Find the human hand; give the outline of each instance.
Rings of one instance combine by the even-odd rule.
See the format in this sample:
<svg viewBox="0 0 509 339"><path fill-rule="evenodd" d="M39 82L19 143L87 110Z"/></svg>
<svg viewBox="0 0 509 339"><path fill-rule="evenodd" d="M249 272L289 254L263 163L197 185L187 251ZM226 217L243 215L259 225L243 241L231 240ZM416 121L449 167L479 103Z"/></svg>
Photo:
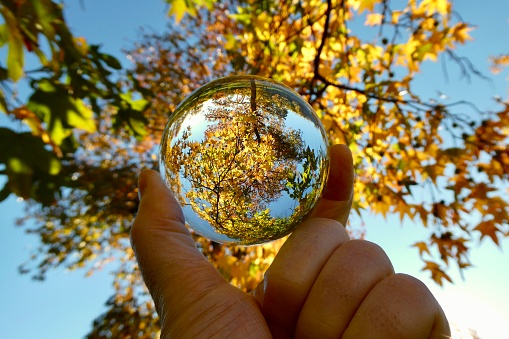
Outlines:
<svg viewBox="0 0 509 339"><path fill-rule="evenodd" d="M351 240L343 227L350 211L353 180L351 152L344 146L333 146L330 177L322 199L309 218L300 225L286 241L260 284L252 294L245 293L227 283L198 250L185 224L181 208L156 171L146 171L140 174L139 185L141 200L138 214L133 226L131 238L143 277L155 303L161 322L163 338L226 338L330 338L448 338L450 334L448 324L442 309L424 284L412 277L395 273L389 259L380 247L367 241Z"/></svg>

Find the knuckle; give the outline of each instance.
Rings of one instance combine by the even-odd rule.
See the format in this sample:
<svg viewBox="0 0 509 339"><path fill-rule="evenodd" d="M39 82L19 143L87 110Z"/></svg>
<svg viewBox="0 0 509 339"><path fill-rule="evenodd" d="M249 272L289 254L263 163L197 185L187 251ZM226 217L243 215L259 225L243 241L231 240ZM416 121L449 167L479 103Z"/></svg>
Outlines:
<svg viewBox="0 0 509 339"><path fill-rule="evenodd" d="M344 246L355 255L365 258L377 261L388 263L390 264L390 260L384 250L378 245L372 242L365 240L361 240L355 239L357 240L352 240L347 243L342 246Z"/></svg>

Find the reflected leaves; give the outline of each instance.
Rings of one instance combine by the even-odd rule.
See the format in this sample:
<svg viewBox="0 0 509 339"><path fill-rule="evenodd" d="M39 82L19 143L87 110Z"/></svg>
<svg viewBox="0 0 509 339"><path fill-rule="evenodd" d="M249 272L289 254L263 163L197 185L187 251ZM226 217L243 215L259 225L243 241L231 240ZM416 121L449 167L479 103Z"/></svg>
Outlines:
<svg viewBox="0 0 509 339"><path fill-rule="evenodd" d="M160 170L168 186L176 196L183 208L187 224L198 233L216 242L250 245L270 241L289 234L314 206L321 195L328 173L328 152L326 135L318 118L309 105L297 94L285 86L264 78L249 76L233 76L214 81L202 87L181 103L169 121L164 133L160 150Z"/></svg>

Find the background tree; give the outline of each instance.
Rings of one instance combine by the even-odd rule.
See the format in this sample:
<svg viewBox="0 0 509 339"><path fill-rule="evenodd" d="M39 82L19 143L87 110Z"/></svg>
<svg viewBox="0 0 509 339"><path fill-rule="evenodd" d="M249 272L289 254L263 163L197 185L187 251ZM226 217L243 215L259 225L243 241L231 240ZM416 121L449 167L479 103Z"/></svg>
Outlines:
<svg viewBox="0 0 509 339"><path fill-rule="evenodd" d="M446 270L455 265L461 269L469 267L468 250L486 236L498 244L500 238L509 236L507 201L502 190L508 179L509 154L507 148L508 103L499 99L498 112L481 112L465 100L447 104L438 97L428 101L411 89L423 63L441 59L468 75L479 75L471 63L455 52L455 47L468 41L471 26L454 13L452 2L445 0L410 0L406 3L383 0L236 1L216 3L208 1L172 1L171 13L180 23L169 25L167 31L145 36L129 53L135 63L132 71L112 74L119 66L115 59L70 33L62 16L61 5L48 1L0 1L0 10L4 19L0 40L7 50L6 67L0 70L2 88L1 109L14 119L23 121L29 128L21 133L5 128L0 130L0 171L8 180L0 195L3 199L12 192L27 199L27 216L36 220L36 228L27 230L41 238L40 249L23 269L42 279L48 269L59 266L92 270L114 258L118 264L114 295L107 303L108 311L97 319L89 337L150 337L157 325L153 306L142 285L128 241L129 230L137 204L136 172L143 167L156 167L155 147L159 142L165 124L179 102L194 89L215 78L233 73L262 75L283 82L301 94L320 115L332 143L345 143L353 150L356 173L354 209L362 219L366 212L400 215L401 219L415 220L429 228L430 237L414 244L427 270L438 284L450 279ZM196 236L203 253L231 283L247 290L252 289L272 260L282 241L254 248L223 247ZM26 101L19 97L12 83L28 79L33 91ZM25 70L23 54L34 53L40 61L41 69ZM371 29L353 30L363 24Z"/></svg>

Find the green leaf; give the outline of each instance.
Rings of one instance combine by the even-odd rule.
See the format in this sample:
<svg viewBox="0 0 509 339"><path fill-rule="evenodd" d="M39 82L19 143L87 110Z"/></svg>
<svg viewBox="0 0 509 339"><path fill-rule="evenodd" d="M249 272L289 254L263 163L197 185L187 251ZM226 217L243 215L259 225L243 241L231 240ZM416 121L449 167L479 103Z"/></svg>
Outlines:
<svg viewBox="0 0 509 339"><path fill-rule="evenodd" d="M58 5L49 0L39 0L37 1L33 1L32 5L38 17L38 24L42 27L42 32L47 38L51 40L55 40L56 33L53 23L54 25L55 20L59 18L60 10L57 6Z"/></svg>
<svg viewBox="0 0 509 339"><path fill-rule="evenodd" d="M240 13L236 14L230 14L229 17L235 20L241 24L245 26L250 25L251 23L252 15L249 13Z"/></svg>
<svg viewBox="0 0 509 339"><path fill-rule="evenodd" d="M49 202L58 188L53 182L53 178L58 177L61 169L61 164L54 154L46 149L43 141L29 132L17 133L7 128L0 128L0 163L5 164L5 169L8 179L6 186L8 190L25 199L32 197L41 188L53 186L53 191L45 196L39 196L37 200ZM38 185L34 185L34 177L40 181Z"/></svg>
<svg viewBox="0 0 509 339"><path fill-rule="evenodd" d="M7 113L8 111L7 103L5 99L4 95L2 91L0 91L0 111Z"/></svg>
<svg viewBox="0 0 509 339"><path fill-rule="evenodd" d="M136 110L129 108L125 109L119 109L116 116L114 126L117 128L124 125L128 132L132 135L138 138L145 136L147 132L145 127L147 122L141 111Z"/></svg>
<svg viewBox="0 0 509 339"><path fill-rule="evenodd" d="M1 26L0 24L0 47L2 47L7 43L9 38L9 34L8 29L6 24L2 24Z"/></svg>
<svg viewBox="0 0 509 339"><path fill-rule="evenodd" d="M120 94L120 98L123 100L133 109L140 112L144 111L147 107L149 103L148 101L142 98L136 100L132 99L132 93L130 92L126 92L128 93L124 93Z"/></svg>
<svg viewBox="0 0 509 339"><path fill-rule="evenodd" d="M6 184L0 192L0 202L4 201L10 194L11 192L7 185Z"/></svg>
<svg viewBox="0 0 509 339"><path fill-rule="evenodd" d="M9 78L11 78L15 82L19 80L23 74L24 57L23 46L23 37L17 26L17 21L13 14L5 7L0 10L2 10L2 14L6 22L7 33L8 39L8 45L9 43L7 58L7 66Z"/></svg>
<svg viewBox="0 0 509 339"><path fill-rule="evenodd" d="M104 54L104 52L101 56L102 60L111 68L118 70L122 68L122 66L118 59L108 54Z"/></svg>
<svg viewBox="0 0 509 339"><path fill-rule="evenodd" d="M127 128L128 132L138 138L145 136L147 133L145 126L146 126L147 120L143 114L149 104L149 102L143 98L135 100L133 100L131 91L129 92L120 94L120 97L123 101L120 108L118 110L115 120L114 126L117 128L124 125Z"/></svg>
<svg viewBox="0 0 509 339"><path fill-rule="evenodd" d="M72 97L61 84L52 82L48 79L41 79L38 84L38 88L30 98L26 108L32 111L46 124L46 128L52 140L58 145L72 133L72 129L75 128L90 132L95 132L96 128L93 113L80 99Z"/></svg>
<svg viewBox="0 0 509 339"><path fill-rule="evenodd" d="M139 111L133 111L135 112L131 112L129 120L129 125L135 136L140 137L144 136L147 134L146 125L147 121Z"/></svg>
<svg viewBox="0 0 509 339"><path fill-rule="evenodd" d="M3 81L8 79L8 70L2 67L0 67L0 81Z"/></svg>
<svg viewBox="0 0 509 339"><path fill-rule="evenodd" d="M40 138L33 135L29 132L17 133L10 129L6 128L0 127L0 163L6 164L10 170L18 173L23 172L27 172L27 168L34 168L51 175L57 175L61 168L60 162L53 153L46 149L46 144Z"/></svg>

